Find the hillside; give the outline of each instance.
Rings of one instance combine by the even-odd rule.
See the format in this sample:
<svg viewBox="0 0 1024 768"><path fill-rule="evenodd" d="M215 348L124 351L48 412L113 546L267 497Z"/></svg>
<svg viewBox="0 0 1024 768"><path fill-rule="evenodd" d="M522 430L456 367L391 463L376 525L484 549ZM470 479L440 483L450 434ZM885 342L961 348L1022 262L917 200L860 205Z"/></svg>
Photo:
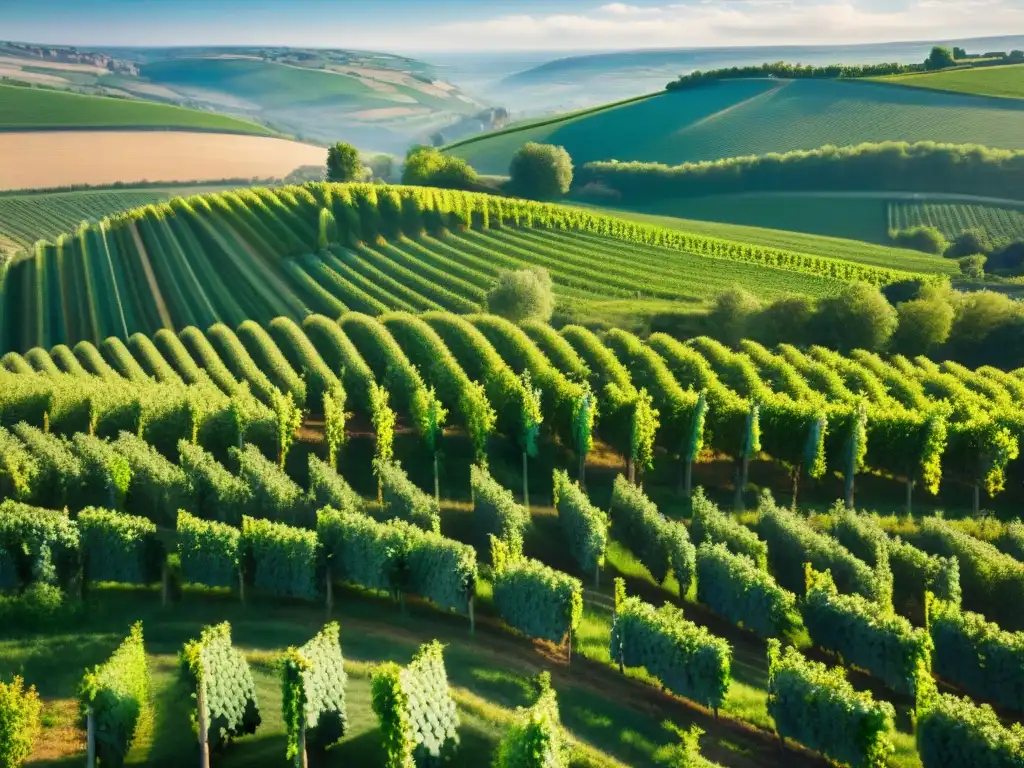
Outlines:
<svg viewBox="0 0 1024 768"><path fill-rule="evenodd" d="M901 75L878 79L877 81L930 89L985 96L1024 99L1024 63L1015 65L997 66L919 74Z"/></svg>
<svg viewBox="0 0 1024 768"><path fill-rule="evenodd" d="M931 141L980 144L1004 149L1024 149L1024 102L894 86L881 83L839 80L741 80L711 83L686 92L664 93L634 102L555 120L539 121L469 139L449 146L446 150L468 160L480 173L505 174L512 154L529 140L566 146L577 166L593 160L654 161L670 164L817 147L829 144L842 146L877 141Z"/></svg>
<svg viewBox="0 0 1024 768"><path fill-rule="evenodd" d="M153 102L77 94L48 89L0 85L0 131L75 129L160 130L172 129L274 136L273 130L253 122L224 115Z"/></svg>
<svg viewBox="0 0 1024 768"><path fill-rule="evenodd" d="M8 269L0 298L0 349L21 350L32 346L100 339L120 331L130 333L252 319L267 321L281 313L299 320L311 311L335 316L349 308L376 315L389 310L477 312L486 307L486 293L502 270L541 265L550 271L562 311L588 314L610 308L627 312L633 322L656 311L696 311L723 289L737 284L766 299L796 293L817 297L837 293L845 281L861 280L884 285L916 273L698 235L591 214L577 209L481 195L407 187L342 186L315 184L305 186L246 190L185 198L111 217L79 236L42 246L35 258L16 262Z"/></svg>

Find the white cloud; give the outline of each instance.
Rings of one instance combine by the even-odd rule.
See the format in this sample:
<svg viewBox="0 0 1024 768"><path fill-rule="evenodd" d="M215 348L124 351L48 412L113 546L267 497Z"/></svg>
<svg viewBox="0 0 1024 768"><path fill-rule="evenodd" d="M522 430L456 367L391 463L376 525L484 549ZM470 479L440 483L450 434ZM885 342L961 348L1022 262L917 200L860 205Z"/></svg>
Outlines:
<svg viewBox="0 0 1024 768"><path fill-rule="evenodd" d="M692 3L645 7L616 2L599 6L586 13L537 15L513 14L477 21L462 21L435 25L419 38L420 50L426 42L432 49L484 50L489 48L533 50L579 50L722 46L727 45L839 44L928 39L948 39L1024 32L1024 9L1017 0L912 0L900 9L887 2L883 8L870 8L855 0L697 0Z"/></svg>

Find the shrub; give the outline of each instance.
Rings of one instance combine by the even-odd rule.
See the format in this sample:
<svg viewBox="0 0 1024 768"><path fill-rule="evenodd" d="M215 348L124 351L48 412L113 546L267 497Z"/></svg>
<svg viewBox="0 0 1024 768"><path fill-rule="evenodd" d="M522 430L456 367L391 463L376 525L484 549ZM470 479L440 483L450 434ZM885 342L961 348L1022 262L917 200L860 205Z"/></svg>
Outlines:
<svg viewBox="0 0 1024 768"><path fill-rule="evenodd" d="M42 582L34 582L18 594L5 595L0 592L0 625L36 630L73 623L78 617L83 605L81 601L69 598L58 587Z"/></svg>
<svg viewBox="0 0 1024 768"><path fill-rule="evenodd" d="M78 506L100 506L121 511L124 507L124 502L131 483L132 475L131 466L126 458L117 451L110 443L85 433L76 433L73 437L73 450L81 462L83 487Z"/></svg>
<svg viewBox="0 0 1024 768"><path fill-rule="evenodd" d="M542 672L538 679L540 694L534 705L528 709L517 708L514 721L500 742L494 768L569 768L570 746L561 725L556 695L550 684L550 673Z"/></svg>
<svg viewBox="0 0 1024 768"><path fill-rule="evenodd" d="M889 603L892 594L885 592L889 585L878 578L876 573L863 561L855 557L834 538L814 531L809 524L792 513L778 508L768 500L762 500L758 530L768 547L768 560L771 571L781 586L795 593L803 593L805 586L804 563L809 562L816 571L830 570L841 592L855 593L884 605Z"/></svg>
<svg viewBox="0 0 1024 768"><path fill-rule="evenodd" d="M992 243L985 229L973 228L960 232L944 252L945 257L954 259L977 254L987 255L992 249Z"/></svg>
<svg viewBox="0 0 1024 768"><path fill-rule="evenodd" d="M858 595L840 595L829 573L818 574L809 569L809 587L802 611L805 624L815 645L838 654L845 664L852 664L872 674L898 693L913 694L918 669L930 669L931 640L924 630L913 628L907 620Z"/></svg>
<svg viewBox="0 0 1024 768"><path fill-rule="evenodd" d="M130 433L122 432L112 447L127 460L131 473L131 479L128 491L128 506L133 512L144 513L148 518L161 525L167 526L173 523L178 510L189 505L190 497L188 482L184 472L142 439Z"/></svg>
<svg viewBox="0 0 1024 768"><path fill-rule="evenodd" d="M375 459L373 464L375 472L380 479L383 487L383 503L387 516L415 524L424 530L440 533L440 510L435 498L428 495L415 486L397 462Z"/></svg>
<svg viewBox="0 0 1024 768"><path fill-rule="evenodd" d="M975 254L957 258L960 272L964 277L975 279L980 279L984 277L985 273L985 265L987 261L987 257L982 254Z"/></svg>
<svg viewBox="0 0 1024 768"><path fill-rule="evenodd" d="M707 319L708 327L714 329L715 337L724 343L735 346L743 339L750 336L754 319L761 310L761 304L757 297L742 288L732 287L718 294L715 298Z"/></svg>
<svg viewBox="0 0 1024 768"><path fill-rule="evenodd" d="M402 184L410 185L435 187L444 189L471 190L478 186L479 179L475 171L464 159L442 153L435 148L421 146L411 148L407 153L402 173Z"/></svg>
<svg viewBox="0 0 1024 768"><path fill-rule="evenodd" d="M547 270L541 266L514 271L503 270L499 272L496 284L487 294L487 303L488 311L517 323L532 321L547 323L551 319L556 303L551 279Z"/></svg>
<svg viewBox="0 0 1024 768"><path fill-rule="evenodd" d="M150 682L141 623L136 623L125 640L107 661L86 673L79 687L79 703L84 717L91 708L95 724L96 758L101 765L121 768L135 737L140 715L150 696Z"/></svg>
<svg viewBox="0 0 1024 768"><path fill-rule="evenodd" d="M393 663L385 663L374 671L371 683L372 708L379 719L386 759L384 765L388 768L414 768L418 765L435 764L450 753L458 743L459 716L448 683L443 657L443 646L435 641L421 647L411 663L404 669Z"/></svg>
<svg viewBox="0 0 1024 768"><path fill-rule="evenodd" d="M0 589L19 590L34 583L67 585L77 573L79 561L80 537L78 527L70 520L67 511L44 510L10 500L0 501Z"/></svg>
<svg viewBox="0 0 1024 768"><path fill-rule="evenodd" d="M531 521L529 514L523 506L517 503L511 492L496 482L486 469L474 464L471 468L471 480L474 504L474 520L478 547L489 548L491 535L503 541L522 540Z"/></svg>
<svg viewBox="0 0 1024 768"><path fill-rule="evenodd" d="M664 584L670 572L674 574L680 586L680 594L685 595L693 582L696 552L685 527L682 523L668 520L646 496L623 476L619 475L615 479L610 513L614 536L635 555L659 584Z"/></svg>
<svg viewBox="0 0 1024 768"><path fill-rule="evenodd" d="M358 150L354 146L344 143L336 143L328 148L326 171L326 180L330 182L348 182L361 181L364 175L365 170L361 163Z"/></svg>
<svg viewBox="0 0 1024 768"><path fill-rule="evenodd" d="M234 738L254 733L262 721L255 695L255 685L245 656L232 646L230 624L225 623L203 629L200 639L190 641L185 645L180 657L180 670L183 680L204 699L208 743L213 750L227 746ZM200 717L202 713L196 711L194 718Z"/></svg>
<svg viewBox="0 0 1024 768"><path fill-rule="evenodd" d="M209 453L200 447L181 440L179 444L180 465L187 478L192 495L194 512L206 520L214 520L240 527L242 518L252 506L252 492L246 483L231 473Z"/></svg>
<svg viewBox="0 0 1024 768"><path fill-rule="evenodd" d="M293 481L278 464L268 459L254 446L249 444L242 450L231 448L231 454L238 463L240 477L248 485L251 495L249 515L292 525L312 525L312 516L307 507L307 499L301 488Z"/></svg>
<svg viewBox="0 0 1024 768"><path fill-rule="evenodd" d="M501 541L492 541L492 557L494 561L493 582L493 599L499 614L506 623L529 637L543 639L560 645L567 636L578 629L583 614L583 588L580 580L513 552Z"/></svg>
<svg viewBox="0 0 1024 768"><path fill-rule="evenodd" d="M680 609L668 603L657 609L635 597L624 597L621 580L617 580L616 611L610 639L610 657L625 667L642 667L675 694L715 710L725 701L731 677L731 650L727 642L685 619Z"/></svg>
<svg viewBox="0 0 1024 768"><path fill-rule="evenodd" d="M362 513L364 509L364 501L330 465L311 454L309 458L309 480L308 501L309 507L313 510L318 510L328 506L336 509Z"/></svg>
<svg viewBox="0 0 1024 768"><path fill-rule="evenodd" d="M856 768L883 768L894 749L889 735L894 729L894 708L887 702L875 702L870 693L854 691L841 667L829 669L823 664L807 660L793 646L782 651L778 640L772 639L768 641L769 676L768 683L768 713L774 719L776 730L782 738L791 738L813 751L819 752L834 761L844 763Z"/></svg>
<svg viewBox="0 0 1024 768"><path fill-rule="evenodd" d="M25 689L23 678L15 676L10 684L0 681L0 768L17 768L25 762L31 754L35 740L41 732L41 701L33 685Z"/></svg>
<svg viewBox="0 0 1024 768"><path fill-rule="evenodd" d="M917 299L901 303L897 307L898 324L892 338L892 351L909 355L925 354L947 341L951 332L954 315L953 307L947 302L939 299Z"/></svg>
<svg viewBox="0 0 1024 768"><path fill-rule="evenodd" d="M38 490L34 497L36 503L48 508L62 508L69 505L76 509L81 508L81 489L83 481L83 464L62 439L22 422L14 425L14 433L25 443L37 462L40 471L35 485Z"/></svg>
<svg viewBox="0 0 1024 768"><path fill-rule="evenodd" d="M692 516L690 534L697 547L704 543L723 544L731 553L746 556L760 569L768 571L768 548L764 541L758 538L757 534L720 509L706 497L702 488L697 488L692 499Z"/></svg>
<svg viewBox="0 0 1024 768"><path fill-rule="evenodd" d="M345 690L347 679L339 638L340 628L336 622L328 623L315 637L300 648L288 648L282 666L282 684L283 714L288 737L287 759L294 759L298 753L299 733L304 727L307 747L323 751L339 741L347 730Z"/></svg>
<svg viewBox="0 0 1024 768"><path fill-rule="evenodd" d="M821 299L814 320L815 333L820 344L845 354L854 349L879 350L885 346L896 329L898 320L896 312L877 288L863 283L854 283L845 286L839 294Z"/></svg>
<svg viewBox="0 0 1024 768"><path fill-rule="evenodd" d="M163 545L157 534L156 525L147 519L102 509L88 508L78 515L77 521L80 531L84 578L91 582L114 582L130 584L150 584L160 580L165 556Z"/></svg>
<svg viewBox="0 0 1024 768"><path fill-rule="evenodd" d="M782 637L799 629L802 623L794 594L781 588L767 572L759 567L746 555L731 553L724 544L705 542L700 545L696 558L698 602L705 604L715 613L763 638Z"/></svg>
<svg viewBox="0 0 1024 768"><path fill-rule="evenodd" d="M176 527L181 570L184 582L212 587L238 587L240 529L220 523L205 521L180 510L177 520Z"/></svg>
<svg viewBox="0 0 1024 768"><path fill-rule="evenodd" d="M972 696L1017 712L1024 712L1024 632L1009 633L977 613L961 612L957 605L933 599L928 604L929 629L934 646L934 671L939 678L954 685Z"/></svg>
<svg viewBox="0 0 1024 768"><path fill-rule="evenodd" d="M554 503L565 538L569 552L586 573L598 573L604 562L607 543L608 519L604 512L592 505L577 483L571 482L566 472L557 469L554 474Z"/></svg>
<svg viewBox="0 0 1024 768"><path fill-rule="evenodd" d="M528 142L513 155L510 165L510 186L516 193L529 198L540 200L557 199L567 194L571 186L573 178L573 164L570 156L565 147Z"/></svg>
<svg viewBox="0 0 1024 768"><path fill-rule="evenodd" d="M11 498L24 502L31 501L38 492L37 482L40 472L39 462L19 439L4 428L0 426L0 497Z"/></svg>
<svg viewBox="0 0 1024 768"><path fill-rule="evenodd" d="M242 521L242 532L239 542L243 572L246 582L257 589L272 594L314 600L318 594L319 543L315 532L245 516Z"/></svg>
<svg viewBox="0 0 1024 768"><path fill-rule="evenodd" d="M944 254L949 244L942 232L935 226L917 226L912 228L890 231L890 237L894 244L900 247L916 250L931 254L940 255Z"/></svg>

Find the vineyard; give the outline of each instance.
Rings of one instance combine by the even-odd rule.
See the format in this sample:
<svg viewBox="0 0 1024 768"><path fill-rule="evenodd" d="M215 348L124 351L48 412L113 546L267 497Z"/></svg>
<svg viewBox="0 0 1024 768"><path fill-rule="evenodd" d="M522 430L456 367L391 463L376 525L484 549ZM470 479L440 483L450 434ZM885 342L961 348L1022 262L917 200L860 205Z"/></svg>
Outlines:
<svg viewBox="0 0 1024 768"><path fill-rule="evenodd" d="M35 246L34 256L13 263L0 278L0 350L24 351L31 347L120 338L222 322L235 326L249 319L266 323L280 314L299 321L313 312L335 317L348 309L376 316L388 310L474 312L484 310L486 294L500 270L543 265L553 277L557 297L572 305L625 299L698 306L727 286L740 285L768 298L796 292L819 297L837 292L844 282L861 281L882 285L912 276L908 272L779 249L727 241L594 214L578 209L482 195L417 188L314 184L302 187L260 188L175 199L120 214Z"/></svg>
<svg viewBox="0 0 1024 768"><path fill-rule="evenodd" d="M199 742L238 756L266 729L288 736L265 744L291 759L344 738L351 722L365 736L372 704L386 748L367 763L403 766L402 752L458 755L456 765L483 765L521 733L509 715L489 738L456 745L466 711L480 719L482 702L449 687L439 646L425 645L405 668L357 632L316 631L317 602L383 638L390 620L459 641L453 652L478 670L474 649L499 648L518 670L538 668L533 640L558 662L558 680L539 686L548 728L556 728L551 691L570 691L566 723L575 739L591 739L582 680L596 677L603 695L622 694L619 712L635 723L635 697L656 696L675 720L709 726L734 746L707 745L725 765L760 765L779 759L771 731L827 758L860 765L938 766L1019 760L1024 744L1019 726L1002 726L990 704L1008 717L1024 711L1019 684L1021 615L1008 607L1024 599L1024 535L1019 524L882 516L853 512L857 476L873 472L904 480L908 505L916 484L929 494L952 482L992 495L1017 474L1021 375L906 359L745 344L735 351L705 338L684 344L659 334L646 342L619 330L600 337L580 327L515 326L489 315L388 313L309 318L169 333L7 355L0 383L0 587L22 597L0 597L0 612L46 593L72 611L78 592L152 619L161 595L205 616L233 616L258 631L231 603L276 605L269 615L292 618L288 653L240 653L227 626L200 619L182 653L183 677L197 698L164 687L156 707L199 707ZM750 460L763 454L800 476L844 475L847 498L829 513L808 517L760 496L754 513L732 515L694 488L692 473L714 455L732 458L740 492ZM99 665L80 689L91 718L113 718L121 741L96 745L123 754L131 748L145 691L116 681L138 681L144 632L140 626L108 661L92 643L80 652ZM450 498L448 483L421 490L411 477L429 477L429 456L463 439L473 444L471 526L463 525L467 500ZM666 519L637 483L664 464L675 467L693 512L689 523ZM605 734L612 758L584 748L571 765L654 765L653 755ZM345 447L349 419L371 427L378 501L365 501L367 458ZM600 448L621 458L608 515L606 488L585 459ZM568 453L570 473L539 461L537 441ZM305 413L321 426L325 444L295 441ZM408 467L393 460L396 431L417 444ZM157 661L173 666L171 635L159 630ZM414 620L388 611L388 601L415 606ZM381 665L352 664L349 642ZM973 698L959 699L936 691L934 678ZM266 704L276 674L283 710ZM709 712L747 728L720 731ZM792 764L813 764L804 751L785 753ZM120 595L109 582L152 588ZM907 716L917 712L916 748ZM101 611L90 626L113 619ZM512 702L533 705L534 693Z"/></svg>
<svg viewBox="0 0 1024 768"><path fill-rule="evenodd" d="M950 241L967 229L982 229L995 239L1015 240L1024 238L1024 209L1018 208L974 205L962 203L946 204L938 202L922 203L897 202L888 204L889 230L907 229L918 226L933 226L938 228Z"/></svg>

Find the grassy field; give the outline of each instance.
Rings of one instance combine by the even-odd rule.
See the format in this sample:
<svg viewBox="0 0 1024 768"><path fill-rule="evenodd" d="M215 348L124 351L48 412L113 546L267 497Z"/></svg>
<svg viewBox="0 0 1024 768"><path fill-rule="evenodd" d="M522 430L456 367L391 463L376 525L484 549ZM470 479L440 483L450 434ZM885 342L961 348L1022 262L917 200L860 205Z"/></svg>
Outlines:
<svg viewBox="0 0 1024 768"><path fill-rule="evenodd" d="M754 79L712 83L697 89L673 93L543 124L522 126L517 130L484 135L450 146L449 152L465 158L481 173L505 174L512 154L526 142L535 141L564 145L576 164L609 159L664 162L669 164L811 148L829 144L846 145L885 140L965 142L1010 149L1024 149L1024 103L866 82L801 80L787 81Z"/></svg>
<svg viewBox="0 0 1024 768"><path fill-rule="evenodd" d="M878 79L878 81L958 93L1019 99L1024 98L1024 63L1002 66L997 66L929 73L892 76Z"/></svg>
<svg viewBox="0 0 1024 768"><path fill-rule="evenodd" d="M54 239L60 234L74 231L84 220L93 223L103 218L128 209L164 201L176 196L216 191L222 187L187 187L145 188L63 192L16 195L0 195L0 253L4 250L4 242L8 242L8 250L28 249L39 239Z"/></svg>
<svg viewBox="0 0 1024 768"><path fill-rule="evenodd" d="M326 151L320 147L276 137L188 131L61 130L41 131L0 132L0 190L13 190L121 183L158 182L173 183L199 180L283 178L301 166L324 165Z"/></svg>
<svg viewBox="0 0 1024 768"><path fill-rule="evenodd" d="M820 199L801 196L753 195L702 199L667 201L655 211L640 211L612 208L593 209L612 215L637 221L711 236L800 252L821 254L833 258L876 266L885 266L928 273L957 274L957 264L940 257L865 241L869 239L881 241L885 230L885 208L872 201L857 202L851 206L851 222L846 221L836 212L834 203L826 204ZM805 217L798 212L806 204L812 212L819 206L842 231L852 231L855 224L861 239L846 239L828 234L829 226L812 217ZM820 233L800 231L817 229Z"/></svg>
<svg viewBox="0 0 1024 768"><path fill-rule="evenodd" d="M271 136L275 133L264 126L249 121L212 113L152 102L81 95L52 90L0 85L0 130L60 130L81 129L156 130L175 129Z"/></svg>

